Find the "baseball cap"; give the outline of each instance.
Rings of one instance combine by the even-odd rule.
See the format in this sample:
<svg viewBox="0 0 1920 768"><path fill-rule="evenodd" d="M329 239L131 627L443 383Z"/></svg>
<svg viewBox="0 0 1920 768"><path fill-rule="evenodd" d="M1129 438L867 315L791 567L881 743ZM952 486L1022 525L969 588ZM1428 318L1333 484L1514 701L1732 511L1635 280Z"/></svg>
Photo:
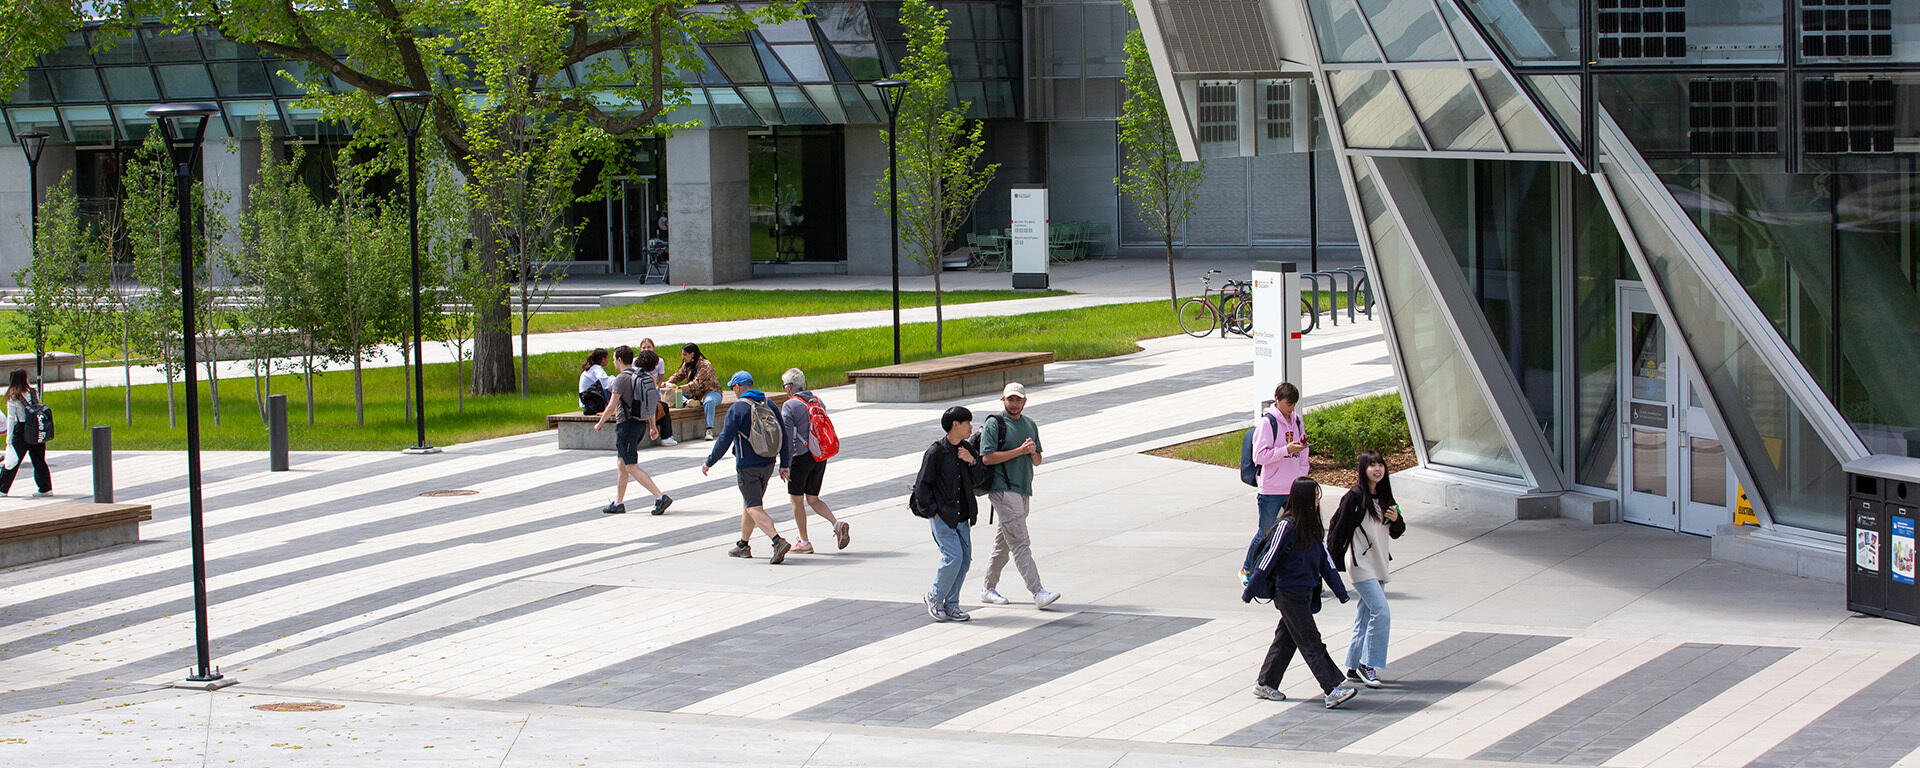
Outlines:
<svg viewBox="0 0 1920 768"><path fill-rule="evenodd" d="M1019 397L1023 399L1027 399L1027 394L1025 386L1018 382L1010 382L1004 388L1002 394L1002 398L1011 397Z"/></svg>
<svg viewBox="0 0 1920 768"><path fill-rule="evenodd" d="M737 386L753 386L754 380L750 373L744 370L733 373L728 382L728 387Z"/></svg>

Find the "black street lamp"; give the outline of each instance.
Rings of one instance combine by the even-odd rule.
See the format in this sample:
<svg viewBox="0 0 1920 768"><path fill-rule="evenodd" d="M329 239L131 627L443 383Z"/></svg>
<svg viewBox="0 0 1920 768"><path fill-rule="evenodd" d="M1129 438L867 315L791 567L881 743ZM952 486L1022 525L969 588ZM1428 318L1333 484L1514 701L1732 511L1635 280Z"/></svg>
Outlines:
<svg viewBox="0 0 1920 768"><path fill-rule="evenodd" d="M901 363L900 274L898 237L899 233L897 187L897 117L902 91L910 83L899 79L885 79L872 84L880 93L889 118L889 187L890 237L892 274L893 344L894 349L893 360L896 365Z"/></svg>
<svg viewBox="0 0 1920 768"><path fill-rule="evenodd" d="M37 255L37 222L40 199L40 188L37 181L37 167L50 134L40 131L29 131L16 134L15 138L24 153L29 166L30 230L29 254ZM35 329L35 385L39 386L43 380L43 366L45 351L44 330L37 319Z"/></svg>
<svg viewBox="0 0 1920 768"><path fill-rule="evenodd" d="M145 110L147 116L154 118L175 163L175 180L180 252L180 283L182 307L182 347L185 372L189 509L196 634L196 666L178 687L212 690L235 683L212 666L207 606L204 510L201 486L200 444L196 338L192 193L194 170L208 121L221 110L215 105L200 103L161 104Z"/></svg>
<svg viewBox="0 0 1920 768"><path fill-rule="evenodd" d="M433 97L430 92L404 91L388 94L387 99L407 140L410 243L411 253L414 390L416 444L403 452L411 454L433 454L441 451L427 443L423 377L421 287L417 192L417 135L423 123L428 106Z"/></svg>

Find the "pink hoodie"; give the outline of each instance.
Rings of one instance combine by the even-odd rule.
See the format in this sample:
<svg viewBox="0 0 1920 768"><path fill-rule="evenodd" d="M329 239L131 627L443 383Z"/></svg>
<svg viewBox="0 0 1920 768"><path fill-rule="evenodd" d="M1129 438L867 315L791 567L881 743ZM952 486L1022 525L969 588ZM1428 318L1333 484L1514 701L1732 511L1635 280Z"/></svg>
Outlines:
<svg viewBox="0 0 1920 768"><path fill-rule="evenodd" d="M1300 453L1290 456L1286 454L1286 444L1291 441L1305 442L1304 420L1297 407L1291 416L1283 415L1276 406L1270 406L1258 420L1254 441L1254 461L1260 468L1257 492L1262 495L1285 495L1289 493L1294 480L1309 473L1309 449L1303 449ZM1278 424L1278 436L1269 424Z"/></svg>

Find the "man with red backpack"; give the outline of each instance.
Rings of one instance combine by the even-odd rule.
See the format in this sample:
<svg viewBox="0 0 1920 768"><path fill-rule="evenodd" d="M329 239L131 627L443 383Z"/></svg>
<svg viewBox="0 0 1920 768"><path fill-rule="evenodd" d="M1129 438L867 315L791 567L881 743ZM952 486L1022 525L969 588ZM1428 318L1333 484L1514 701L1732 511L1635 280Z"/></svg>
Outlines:
<svg viewBox="0 0 1920 768"><path fill-rule="evenodd" d="M804 371L791 367L780 377L789 399L781 407L781 420L786 431L785 449L787 455L779 474L788 487L798 539L790 552L794 554L813 554L814 550L809 539L806 516L808 507L831 525L838 549L845 549L850 542L850 524L834 517L829 506L820 498L827 461L839 451L838 437L822 403L814 394L807 390Z"/></svg>

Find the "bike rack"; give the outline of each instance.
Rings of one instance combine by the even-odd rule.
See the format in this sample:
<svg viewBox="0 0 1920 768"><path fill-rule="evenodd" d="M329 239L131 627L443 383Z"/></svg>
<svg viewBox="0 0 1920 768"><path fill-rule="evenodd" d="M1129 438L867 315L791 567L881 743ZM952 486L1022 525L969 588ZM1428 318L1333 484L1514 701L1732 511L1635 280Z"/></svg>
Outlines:
<svg viewBox="0 0 1920 768"><path fill-rule="evenodd" d="M1355 312L1360 286L1364 285L1368 286L1368 298L1366 312L1367 318L1372 319L1371 296L1371 287L1364 267L1351 267L1335 270L1347 274L1349 278L1348 303L1348 309L1349 322L1357 322Z"/></svg>
<svg viewBox="0 0 1920 768"><path fill-rule="evenodd" d="M1307 282L1314 297L1312 306L1316 324L1320 311L1317 300L1320 289L1320 278L1326 279L1329 298L1336 296L1340 290L1339 277L1346 277L1347 313L1349 323L1356 323L1359 313L1364 313L1370 321L1374 318L1373 306L1374 296L1370 278L1364 267L1350 267L1302 274L1301 278ZM1335 327L1339 325L1339 308L1331 305L1325 312Z"/></svg>
<svg viewBox="0 0 1920 768"><path fill-rule="evenodd" d="M1313 326L1317 327L1319 311L1318 305L1319 285L1319 278L1327 276L1329 283L1329 289L1331 289L1331 275L1323 272L1309 272L1300 274L1300 278L1308 284L1306 291L1311 295L1310 304L1312 308L1311 314L1314 319ZM1310 328L1302 332L1310 332Z"/></svg>

